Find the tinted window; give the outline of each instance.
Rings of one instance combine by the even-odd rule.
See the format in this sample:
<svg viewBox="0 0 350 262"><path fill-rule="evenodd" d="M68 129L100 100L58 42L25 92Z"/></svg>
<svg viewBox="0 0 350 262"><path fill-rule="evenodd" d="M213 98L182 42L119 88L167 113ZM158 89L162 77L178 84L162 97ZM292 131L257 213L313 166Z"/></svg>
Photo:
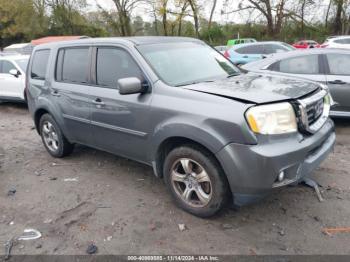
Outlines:
<svg viewBox="0 0 350 262"><path fill-rule="evenodd" d="M11 62L3 60L4 61L0 61L0 73L7 74L9 74L10 70L15 69L17 70L15 66Z"/></svg>
<svg viewBox="0 0 350 262"><path fill-rule="evenodd" d="M136 63L132 58L129 53L121 49L113 48L98 48L97 55L97 73L96 75L97 85L115 88L117 87L117 81L122 78L136 77L143 81L143 79L141 71Z"/></svg>
<svg viewBox="0 0 350 262"><path fill-rule="evenodd" d="M49 56L50 54L50 50L39 50L41 51L36 51L33 57L32 68L31 74L31 78L41 80L45 80L46 73L47 69Z"/></svg>
<svg viewBox="0 0 350 262"><path fill-rule="evenodd" d="M330 74L339 75L350 75L350 55L348 54L327 54L328 64L329 64Z"/></svg>
<svg viewBox="0 0 350 262"><path fill-rule="evenodd" d="M262 54L263 52L263 46L261 45L249 45L251 46L242 47L235 50L237 53L244 54Z"/></svg>
<svg viewBox="0 0 350 262"><path fill-rule="evenodd" d="M58 56L58 62L56 71L57 77L58 81L60 79L65 82L75 83L79 83L84 84L88 82L89 56L89 47L83 47L81 48L70 48L64 49L64 54L60 52ZM63 60L62 69L60 69L60 60Z"/></svg>
<svg viewBox="0 0 350 262"><path fill-rule="evenodd" d="M276 71L278 71L286 73L299 74L318 74L319 70L318 55L311 55L307 56L304 56L287 59L279 62L279 70Z"/></svg>
<svg viewBox="0 0 350 262"><path fill-rule="evenodd" d="M283 52L290 51L287 48L281 45L273 44L267 44L265 45L264 46L264 54L270 54Z"/></svg>

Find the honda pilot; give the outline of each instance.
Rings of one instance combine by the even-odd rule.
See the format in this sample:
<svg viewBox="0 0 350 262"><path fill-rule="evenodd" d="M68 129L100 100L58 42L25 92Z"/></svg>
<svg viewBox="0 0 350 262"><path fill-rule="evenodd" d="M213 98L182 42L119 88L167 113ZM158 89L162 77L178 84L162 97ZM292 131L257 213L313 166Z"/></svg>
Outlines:
<svg viewBox="0 0 350 262"><path fill-rule="evenodd" d="M300 182L319 166L332 150L335 143L334 123L328 117L332 99L326 86L313 82L291 78L250 73L243 74L219 52L197 39L176 37L132 37L128 38L112 38L88 39L47 44L36 47L30 60L27 72L27 96L29 109L47 152L58 159L70 154L77 143L108 152L152 166L156 176L163 179L176 204L185 210L197 216L204 217L212 216L230 202L239 206L259 199L277 188Z"/></svg>

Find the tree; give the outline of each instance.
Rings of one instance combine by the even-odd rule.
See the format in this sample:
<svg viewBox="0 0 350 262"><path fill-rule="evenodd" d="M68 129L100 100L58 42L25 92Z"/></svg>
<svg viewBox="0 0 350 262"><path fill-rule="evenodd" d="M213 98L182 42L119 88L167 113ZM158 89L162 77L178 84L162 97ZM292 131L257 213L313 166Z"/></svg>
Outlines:
<svg viewBox="0 0 350 262"><path fill-rule="evenodd" d="M336 34L342 34L342 18L343 8L344 0L334 0L334 1L336 8L336 12L333 27L333 33Z"/></svg>
<svg viewBox="0 0 350 262"><path fill-rule="evenodd" d="M37 35L40 29L37 22L37 14L35 9L31 0L0 0L0 47L3 47L15 42L19 42L28 41Z"/></svg>
<svg viewBox="0 0 350 262"><path fill-rule="evenodd" d="M195 26L196 36L198 39L200 35L199 32L199 8L197 0L188 0L190 6L193 14L194 24Z"/></svg>
<svg viewBox="0 0 350 262"><path fill-rule="evenodd" d="M145 1L139 0L112 0L117 11L117 14L118 24L116 24L119 30L120 35L123 36L131 36L132 34L131 19L131 15L139 3L143 2ZM113 20L113 16L111 12L103 9L98 3L98 6L109 19L109 20Z"/></svg>

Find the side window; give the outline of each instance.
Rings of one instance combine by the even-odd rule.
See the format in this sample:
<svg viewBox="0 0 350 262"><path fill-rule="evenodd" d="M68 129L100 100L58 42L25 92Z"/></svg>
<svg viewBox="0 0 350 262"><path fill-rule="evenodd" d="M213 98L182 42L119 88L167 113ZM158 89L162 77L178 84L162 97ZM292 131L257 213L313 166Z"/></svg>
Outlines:
<svg viewBox="0 0 350 262"><path fill-rule="evenodd" d="M302 74L319 74L319 66L318 55L310 55L308 56L304 56L292 58L280 61L279 64L279 68L275 71L285 72L283 73Z"/></svg>
<svg viewBox="0 0 350 262"><path fill-rule="evenodd" d="M327 58L330 72L330 74L335 75L350 75L350 55L348 54L326 54Z"/></svg>
<svg viewBox="0 0 350 262"><path fill-rule="evenodd" d="M345 38L343 39L338 39L334 40L335 43L342 44L350 44L350 38Z"/></svg>
<svg viewBox="0 0 350 262"><path fill-rule="evenodd" d="M271 54L283 52L289 51L284 47L279 45L273 44L266 44L264 47L264 54Z"/></svg>
<svg viewBox="0 0 350 262"><path fill-rule="evenodd" d="M100 47L97 51L96 77L97 85L105 87L113 88L117 88L117 82L119 79L131 77L136 77L143 81L144 81L141 70L128 52L118 48Z"/></svg>
<svg viewBox="0 0 350 262"><path fill-rule="evenodd" d="M262 54L263 52L263 47L258 45L254 45L250 46L243 47L236 49L236 52L242 54Z"/></svg>
<svg viewBox="0 0 350 262"><path fill-rule="evenodd" d="M7 74L9 74L10 70L15 69L17 70L15 66L14 67L13 63L9 62L10 61L3 60L1 64L3 65L1 66L0 64L0 71L1 69L0 73Z"/></svg>
<svg viewBox="0 0 350 262"><path fill-rule="evenodd" d="M50 54L50 50L39 50L34 53L33 58L32 66L31 71L31 78L34 79L41 80L45 80L46 73L48 65L49 56Z"/></svg>
<svg viewBox="0 0 350 262"><path fill-rule="evenodd" d="M88 82L89 68L89 47L79 47L77 48L66 48L59 51L56 70L56 79L59 81L81 84L85 84Z"/></svg>

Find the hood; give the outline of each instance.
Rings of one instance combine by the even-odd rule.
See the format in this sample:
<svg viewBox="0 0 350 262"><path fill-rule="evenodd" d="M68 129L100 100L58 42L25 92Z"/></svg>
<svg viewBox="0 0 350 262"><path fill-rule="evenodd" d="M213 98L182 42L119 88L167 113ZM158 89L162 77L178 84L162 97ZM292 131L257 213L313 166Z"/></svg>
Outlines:
<svg viewBox="0 0 350 262"><path fill-rule="evenodd" d="M261 75L253 73L249 73L226 79L210 82L200 83L182 87L189 90L191 90L216 95L258 104L288 100L300 98L319 89L320 85L314 82L304 80L300 80L293 78L269 75Z"/></svg>

